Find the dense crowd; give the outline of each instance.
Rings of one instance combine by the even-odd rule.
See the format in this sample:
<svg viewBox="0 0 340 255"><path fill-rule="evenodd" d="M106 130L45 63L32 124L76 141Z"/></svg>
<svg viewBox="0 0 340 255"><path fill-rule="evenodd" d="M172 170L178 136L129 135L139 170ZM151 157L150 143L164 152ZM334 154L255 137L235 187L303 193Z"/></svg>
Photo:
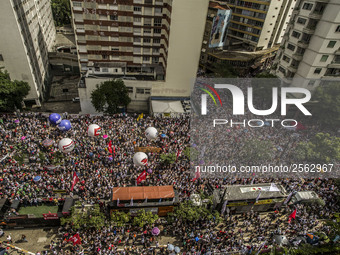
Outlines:
<svg viewBox="0 0 340 255"><path fill-rule="evenodd" d="M273 234L284 234L291 240L308 232L317 230L325 232L331 231L319 220L331 218L333 213L339 211L336 195L336 187L333 179L304 179L238 178L234 177L214 178L197 178L196 180L189 161L182 151L187 147L192 146L190 139L190 116L186 115L171 118L147 117L137 121L137 115L118 114L114 116L88 116L74 115L64 116L72 122L71 131L63 132L48 123L48 116L37 113L24 113L19 116L3 115L0 121L0 137L1 169L0 198L7 198L11 201L20 200L23 206L37 205L45 201L57 203L53 190L66 190L65 196L77 197L84 203L93 204L108 200L113 187L136 186L136 178L146 167L136 167L133 163L134 148L138 146L156 146L161 148L163 153L174 153L179 156L177 161L169 165L163 164L158 153L148 153L148 177L141 185L173 185L178 194L180 202L187 200L191 194L205 191L208 185L218 189L226 185L275 182L283 185L287 191L313 190L326 202L325 206L315 205L307 206L301 205L288 207L265 216L252 211L238 216L227 209L223 224L218 223L215 219L188 222L177 219L173 224L162 218L153 225L140 228L129 225L122 227L115 227L108 222L100 231L90 230L74 231L70 225L59 229L61 238L51 243L49 253L54 254L131 254L168 254L174 252L160 245L158 238L151 235L151 229L155 226L163 226L161 236L172 236L177 238L182 253L189 254L248 253L256 250L265 242L264 248L273 246ZM277 135L266 129L264 136L271 139L277 146L286 147L287 136L291 136L292 132L284 131ZM76 143L73 151L64 155L58 150L57 144L63 137L69 137ZM258 136L261 131L245 133L234 127L227 136L229 140L247 139L251 136ZM102 129L101 133L109 136L106 140L102 137L88 137L86 128L91 124L98 124ZM160 134L166 134L155 141L148 141L145 137L145 129L150 126L155 127ZM67 241L69 237L77 233L81 236L82 244L71 247ZM298 212L298 218L289 225L286 218L295 208ZM79 181L71 192L72 179L74 171L78 175ZM113 143L114 151L112 159L107 148L109 140ZM51 139L55 142L49 147L42 146L45 139ZM273 162L281 162L284 158L278 157ZM40 181L34 181L35 176L41 176ZM28 159L19 158L23 155L29 155ZM228 158L233 158L231 153Z"/></svg>

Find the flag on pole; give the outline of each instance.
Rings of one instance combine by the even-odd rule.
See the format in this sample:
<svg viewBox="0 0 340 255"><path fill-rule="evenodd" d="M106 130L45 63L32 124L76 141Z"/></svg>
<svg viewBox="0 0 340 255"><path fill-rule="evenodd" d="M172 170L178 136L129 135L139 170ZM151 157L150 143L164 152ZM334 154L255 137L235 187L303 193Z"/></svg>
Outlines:
<svg viewBox="0 0 340 255"><path fill-rule="evenodd" d="M257 253L255 254L258 255L263 248L266 242L267 241L264 241L259 248Z"/></svg>
<svg viewBox="0 0 340 255"><path fill-rule="evenodd" d="M131 198L130 205L131 206L133 206L133 198Z"/></svg>
<svg viewBox="0 0 340 255"><path fill-rule="evenodd" d="M77 172L74 172L73 177L72 186L71 187L71 191L73 191L74 187L77 182L79 182L79 179L76 173Z"/></svg>
<svg viewBox="0 0 340 255"><path fill-rule="evenodd" d="M222 207L221 214L224 215L228 201L229 200L225 200Z"/></svg>
<svg viewBox="0 0 340 255"><path fill-rule="evenodd" d="M111 154L113 153L112 146L112 142L111 139L108 145L108 149Z"/></svg>
<svg viewBox="0 0 340 255"><path fill-rule="evenodd" d="M145 180L147 175L145 170L138 176L136 182L137 180L137 185L140 183L144 180Z"/></svg>
<svg viewBox="0 0 340 255"><path fill-rule="evenodd" d="M67 242L72 241L73 245L81 244L81 240L79 234L78 233L76 234L72 237L67 240Z"/></svg>
<svg viewBox="0 0 340 255"><path fill-rule="evenodd" d="M259 199L261 194L261 189L256 199L256 203L257 203Z"/></svg>
<svg viewBox="0 0 340 255"><path fill-rule="evenodd" d="M138 116L137 121L139 121L141 119L143 119L143 113L142 113Z"/></svg>
<svg viewBox="0 0 340 255"><path fill-rule="evenodd" d="M293 212L293 213L290 214L288 221L288 223L291 223L291 220L296 218L296 214L297 210L296 208Z"/></svg>
<svg viewBox="0 0 340 255"><path fill-rule="evenodd" d="M119 207L119 198L117 198L117 207Z"/></svg>
<svg viewBox="0 0 340 255"><path fill-rule="evenodd" d="M162 198L160 198L159 203L163 202L162 201Z"/></svg>
<svg viewBox="0 0 340 255"><path fill-rule="evenodd" d="M144 202L145 203L147 203L147 197Z"/></svg>

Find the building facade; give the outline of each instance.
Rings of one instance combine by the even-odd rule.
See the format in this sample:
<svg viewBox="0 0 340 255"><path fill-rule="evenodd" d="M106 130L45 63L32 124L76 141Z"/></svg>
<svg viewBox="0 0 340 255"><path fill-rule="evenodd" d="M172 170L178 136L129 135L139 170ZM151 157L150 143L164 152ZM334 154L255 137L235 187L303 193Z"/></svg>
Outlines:
<svg viewBox="0 0 340 255"><path fill-rule="evenodd" d="M48 51L52 50L55 39L55 29L49 0L23 0L10 0L1 2L0 15L0 20L1 24L0 29L1 36L0 45L0 67L4 67L9 73L12 80L22 80L29 83L31 89L25 101L30 101L39 106L46 90L50 79L49 70Z"/></svg>
<svg viewBox="0 0 340 255"><path fill-rule="evenodd" d="M276 64L275 73L288 83L303 79L303 83L299 82L299 86L303 86L312 90L319 85L322 80L328 80L340 77L340 2L336 0L299 0L294 10L293 15L276 59Z"/></svg>
<svg viewBox="0 0 340 255"><path fill-rule="evenodd" d="M228 47L230 50L243 48L252 51L264 50L270 48L275 45L281 43L284 33L297 0L284 0L280 1L276 0L224 0L232 10L232 15L228 29L228 38L229 36Z"/></svg>
<svg viewBox="0 0 340 255"><path fill-rule="evenodd" d="M80 84L79 93L83 113L96 113L91 103L90 96L96 85L103 81L115 78L122 78L128 87L132 101L128 107L130 111L148 111L150 96L163 97L186 97L190 96L197 72L209 0L107 0L85 1L75 0L71 2L80 69L86 75Z"/></svg>

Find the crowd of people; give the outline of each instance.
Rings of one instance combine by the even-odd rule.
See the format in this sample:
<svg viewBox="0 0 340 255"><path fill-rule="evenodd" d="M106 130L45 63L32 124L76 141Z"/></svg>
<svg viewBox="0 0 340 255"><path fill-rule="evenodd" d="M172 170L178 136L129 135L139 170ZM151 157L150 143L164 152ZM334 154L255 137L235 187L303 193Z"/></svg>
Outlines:
<svg viewBox="0 0 340 255"><path fill-rule="evenodd" d="M2 115L0 122L0 145L1 161L0 198L7 198L11 201L20 200L22 206L36 206L44 202L57 203L55 190L66 190L65 196L70 196L88 204L101 203L109 199L113 187L137 186L136 178L146 168L133 165L134 147L153 146L161 148L163 153L175 153L178 159L170 164L165 164L158 153L148 153L148 177L140 185L149 186L173 185L178 194L179 202L187 201L192 193L207 192L208 185L216 189L222 188L226 185L249 184L275 182L283 185L288 192L313 189L325 202L325 206L315 205L290 205L284 209L263 215L252 211L244 214L235 214L227 209L222 224L213 219L190 222L178 219L173 223L168 222L166 218L162 218L153 224L142 228L127 224L120 228L107 221L106 226L99 231L85 229L76 231L70 226L62 226L59 230L59 238L52 241L48 254L163 254L176 253L169 248L172 244L160 244L161 237L175 237L182 254L206 254L249 253L256 250L263 244L263 250L274 245L273 234L284 234L291 240L310 231L322 231L328 233L330 229L320 219L330 219L339 209L336 194L337 187L333 179L298 178L294 179L265 177L241 178L232 176L196 178L191 164L184 152L185 148L192 146L189 114L168 118L146 116L138 121L136 114L119 114L112 116L71 115L65 116L72 122L72 130L64 132L49 123L48 116L40 113L25 113L15 115ZM237 128L231 128L227 135L229 141L245 140L264 132L263 136L272 140L275 144L288 150L294 150L291 146L287 147L287 136L291 136L291 132L285 130L276 135L274 131L245 132ZM58 142L65 137L71 138L76 144L72 152L64 154L58 150ZM161 135L155 142L147 140L144 133L147 127L155 127ZM101 135L97 137L88 137L87 128L91 123L101 126ZM66 240L78 233L81 239L81 244L73 246ZM296 208L298 212L297 219L288 225L287 217ZM154 226L162 226L161 236L155 237L150 233ZM71 191L73 172L77 174L79 180ZM48 139L54 140L52 146L44 146L42 142ZM113 154L109 154L108 147L109 140L113 145ZM278 156L272 163L281 162L284 158ZM231 160L236 157L230 152L227 158ZM35 176L41 176L39 180L35 182ZM103 139L105 133L109 138Z"/></svg>

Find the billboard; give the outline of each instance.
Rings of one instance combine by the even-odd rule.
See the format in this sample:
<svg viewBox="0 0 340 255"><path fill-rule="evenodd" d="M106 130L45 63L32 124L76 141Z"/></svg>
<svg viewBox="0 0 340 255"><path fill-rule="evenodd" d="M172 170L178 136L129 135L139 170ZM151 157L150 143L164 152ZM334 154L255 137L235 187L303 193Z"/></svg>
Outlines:
<svg viewBox="0 0 340 255"><path fill-rule="evenodd" d="M209 48L219 47L223 46L225 41L227 32L227 28L231 14L231 10L227 9L222 9L224 10L219 9L216 16L214 17L211 32L209 43Z"/></svg>

